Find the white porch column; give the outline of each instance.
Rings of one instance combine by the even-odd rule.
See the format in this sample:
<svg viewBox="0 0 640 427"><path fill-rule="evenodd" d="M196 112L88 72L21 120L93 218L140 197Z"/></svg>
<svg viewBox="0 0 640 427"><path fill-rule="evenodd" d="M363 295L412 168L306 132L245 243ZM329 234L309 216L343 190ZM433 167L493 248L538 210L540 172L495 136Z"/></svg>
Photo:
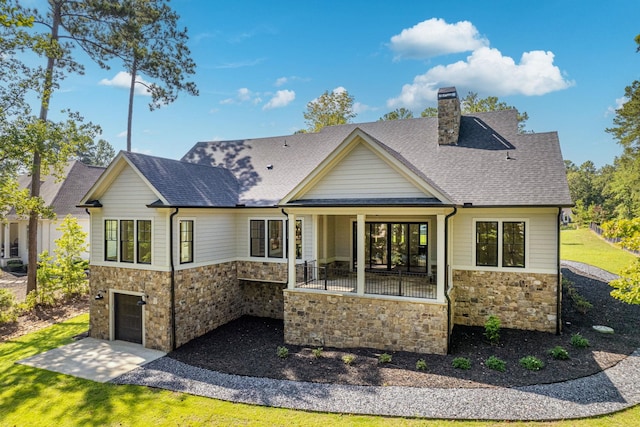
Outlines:
<svg viewBox="0 0 640 427"><path fill-rule="evenodd" d="M447 273L448 269L445 263L445 215L439 214L437 217L437 290L436 297L438 302L444 302L445 298L445 276Z"/></svg>
<svg viewBox="0 0 640 427"><path fill-rule="evenodd" d="M9 238L9 227L8 223L3 225L2 226L3 235L2 242L4 249L4 253L3 258L8 258L9 256L9 243L10 245Z"/></svg>
<svg viewBox="0 0 640 427"><path fill-rule="evenodd" d="M287 250L288 256L288 289L295 289L296 279L296 252L295 231L296 219L295 214L288 214L288 246Z"/></svg>
<svg viewBox="0 0 640 427"><path fill-rule="evenodd" d="M366 218L364 214L357 214L357 245L356 243L357 250L357 295L364 295L365 291L365 218Z"/></svg>
<svg viewBox="0 0 640 427"><path fill-rule="evenodd" d="M318 250L319 252L319 243L318 239L319 225L318 226L319 221L319 217L316 213L312 215L313 245L313 252L310 257L317 262L315 263L318 264L319 255ZM303 254L304 252L304 229L303 231Z"/></svg>
<svg viewBox="0 0 640 427"><path fill-rule="evenodd" d="M327 244L328 232L328 217L325 213L322 218L322 226L323 230L322 231L322 255L323 261L326 265L328 263L327 256L327 252L328 248ZM318 262L318 267L320 266L319 263L319 259Z"/></svg>

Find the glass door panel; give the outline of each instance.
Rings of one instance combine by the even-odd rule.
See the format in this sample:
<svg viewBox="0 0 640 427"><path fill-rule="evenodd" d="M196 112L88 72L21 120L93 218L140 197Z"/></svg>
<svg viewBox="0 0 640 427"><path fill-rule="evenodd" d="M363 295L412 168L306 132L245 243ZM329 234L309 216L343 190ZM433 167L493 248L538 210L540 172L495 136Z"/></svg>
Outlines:
<svg viewBox="0 0 640 427"><path fill-rule="evenodd" d="M421 272L427 272L427 257L428 229L427 224L409 224L410 235L409 240L410 265L409 267L410 271Z"/></svg>
<svg viewBox="0 0 640 427"><path fill-rule="evenodd" d="M408 266L407 239L408 224L396 223L391 225L392 229L391 240L391 260L390 270L397 270L395 269L406 271Z"/></svg>

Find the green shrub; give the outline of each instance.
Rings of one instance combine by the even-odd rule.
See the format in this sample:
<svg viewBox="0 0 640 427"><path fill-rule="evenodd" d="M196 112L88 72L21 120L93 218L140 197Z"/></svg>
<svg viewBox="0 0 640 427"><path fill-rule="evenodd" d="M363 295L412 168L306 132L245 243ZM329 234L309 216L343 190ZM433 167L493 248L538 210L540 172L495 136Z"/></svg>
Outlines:
<svg viewBox="0 0 640 427"><path fill-rule="evenodd" d="M499 318L494 315L490 315L486 321L484 326L485 330L484 335L491 344L498 344L500 337L500 330L501 322Z"/></svg>
<svg viewBox="0 0 640 427"><path fill-rule="evenodd" d="M456 357L452 362L452 366L457 369L460 369L467 370L471 368L471 363L469 359L464 357Z"/></svg>
<svg viewBox="0 0 640 427"><path fill-rule="evenodd" d="M544 363L539 359L532 355L521 358L519 361L520 365L526 369L530 370L531 371L537 371L543 368L544 367Z"/></svg>
<svg viewBox="0 0 640 427"><path fill-rule="evenodd" d="M13 293L7 289L0 289L0 324L16 322L17 318L17 312L16 301L15 297Z"/></svg>
<svg viewBox="0 0 640 427"><path fill-rule="evenodd" d="M574 286L573 282L563 277L562 281L562 285L575 307L577 311L582 314L586 314L589 310L593 308L593 305L581 295L577 291Z"/></svg>
<svg viewBox="0 0 640 427"><path fill-rule="evenodd" d="M312 349L312 354L314 357L314 358L318 359L322 357L323 348L321 347L317 347L319 348Z"/></svg>
<svg viewBox="0 0 640 427"><path fill-rule="evenodd" d="M573 334L570 341L572 346L576 348L585 348L590 346L589 340L585 338L579 333L574 333L576 334Z"/></svg>
<svg viewBox="0 0 640 427"><path fill-rule="evenodd" d="M559 360L568 360L569 358L569 354L567 350L560 346L556 346L548 351L548 354L552 356L554 359Z"/></svg>
<svg viewBox="0 0 640 427"><path fill-rule="evenodd" d="M427 369L427 364L425 360L423 359L419 359L416 363L416 370L421 370L423 371Z"/></svg>
<svg viewBox="0 0 640 427"><path fill-rule="evenodd" d="M506 368L506 361L502 360L495 356L491 356L485 361L485 365L489 368L496 371L505 372Z"/></svg>
<svg viewBox="0 0 640 427"><path fill-rule="evenodd" d="M392 357L390 354L386 353L381 353L378 358L378 362L383 364L385 363L389 363L392 361Z"/></svg>
<svg viewBox="0 0 640 427"><path fill-rule="evenodd" d="M277 356L283 359L288 357L289 353L289 351L287 347L282 346L278 346L277 349Z"/></svg>
<svg viewBox="0 0 640 427"><path fill-rule="evenodd" d="M346 365L350 365L356 360L356 356L351 354L347 354L342 356L342 360Z"/></svg>

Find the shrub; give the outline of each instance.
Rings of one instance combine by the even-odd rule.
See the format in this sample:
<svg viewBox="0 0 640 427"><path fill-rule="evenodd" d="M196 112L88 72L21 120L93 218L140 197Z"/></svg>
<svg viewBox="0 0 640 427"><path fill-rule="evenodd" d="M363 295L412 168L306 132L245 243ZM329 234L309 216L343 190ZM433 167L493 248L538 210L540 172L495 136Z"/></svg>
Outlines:
<svg viewBox="0 0 640 427"><path fill-rule="evenodd" d="M423 371L427 369L427 364L425 360L423 359L419 359L416 363L416 370L421 370Z"/></svg>
<svg viewBox="0 0 640 427"><path fill-rule="evenodd" d="M386 353L383 353L379 355L378 360L379 363L389 363L392 361L392 357L390 354Z"/></svg>
<svg viewBox="0 0 640 427"><path fill-rule="evenodd" d="M563 278L562 281L562 285L565 290L572 301L577 311L582 314L586 314L593 306L591 303L578 293L574 286L573 282L567 279Z"/></svg>
<svg viewBox="0 0 640 427"><path fill-rule="evenodd" d="M590 343L589 343L588 339L584 338L580 333L577 333L573 334L570 341L572 346L576 348L584 348L589 347Z"/></svg>
<svg viewBox="0 0 640 427"><path fill-rule="evenodd" d="M543 368L544 367L544 363L539 359L532 355L521 358L519 361L520 365L526 369L530 370L531 371L537 371Z"/></svg>
<svg viewBox="0 0 640 427"><path fill-rule="evenodd" d="M506 361L502 360L495 356L491 356L485 361L485 365L489 368L496 371L505 372L506 368Z"/></svg>
<svg viewBox="0 0 640 427"><path fill-rule="evenodd" d="M484 336L488 339L491 344L498 344L500 337L500 330L501 322L499 318L494 315L490 315L485 323L485 329Z"/></svg>
<svg viewBox="0 0 640 427"><path fill-rule="evenodd" d="M456 357L452 362L452 366L457 369L460 369L467 370L471 368L471 363L469 359L464 357Z"/></svg>
<svg viewBox="0 0 640 427"><path fill-rule="evenodd" d="M565 360L569 359L569 354L567 350L560 346L556 346L548 351L548 354L552 356L554 359L559 360Z"/></svg>
<svg viewBox="0 0 640 427"><path fill-rule="evenodd" d="M323 348L321 347L317 347L319 348L312 349L312 353L314 357L314 358L318 359L322 357Z"/></svg>
<svg viewBox="0 0 640 427"><path fill-rule="evenodd" d="M277 349L277 356L283 359L288 357L289 353L289 351L287 347L282 346L278 346Z"/></svg>
<svg viewBox="0 0 640 427"><path fill-rule="evenodd" d="M13 293L7 289L0 289L0 324L7 323L15 322L17 318L16 302L15 297Z"/></svg>
<svg viewBox="0 0 640 427"><path fill-rule="evenodd" d="M351 354L347 354L342 356L342 360L346 365L350 365L355 361L356 357L356 356Z"/></svg>

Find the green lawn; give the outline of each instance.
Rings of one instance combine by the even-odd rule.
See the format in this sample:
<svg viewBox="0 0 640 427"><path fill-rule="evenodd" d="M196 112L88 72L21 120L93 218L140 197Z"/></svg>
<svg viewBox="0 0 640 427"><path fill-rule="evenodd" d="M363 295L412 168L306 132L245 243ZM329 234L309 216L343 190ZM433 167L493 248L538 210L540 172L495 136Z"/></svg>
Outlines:
<svg viewBox="0 0 640 427"><path fill-rule="evenodd" d="M598 235L587 228L573 230L565 230L561 232L561 259L567 260L578 261L596 266L613 273L618 274L624 268L630 265L636 257L632 254L621 249L603 240Z"/></svg>
<svg viewBox="0 0 640 427"><path fill-rule="evenodd" d="M483 427L503 425L498 422L427 420L316 413L231 403L179 393L136 386L122 386L102 384L15 364L15 361L72 342L72 337L88 329L88 315L84 315L31 334L0 344L0 426L159 426L226 426L230 425L259 426L412 426ZM628 258L625 252L591 237L588 230L562 231L562 258L595 264L615 272L628 261L618 262L615 258ZM534 423L510 422L510 426L529 427L601 427L638 425L640 421L640 405L609 416L579 420Z"/></svg>

